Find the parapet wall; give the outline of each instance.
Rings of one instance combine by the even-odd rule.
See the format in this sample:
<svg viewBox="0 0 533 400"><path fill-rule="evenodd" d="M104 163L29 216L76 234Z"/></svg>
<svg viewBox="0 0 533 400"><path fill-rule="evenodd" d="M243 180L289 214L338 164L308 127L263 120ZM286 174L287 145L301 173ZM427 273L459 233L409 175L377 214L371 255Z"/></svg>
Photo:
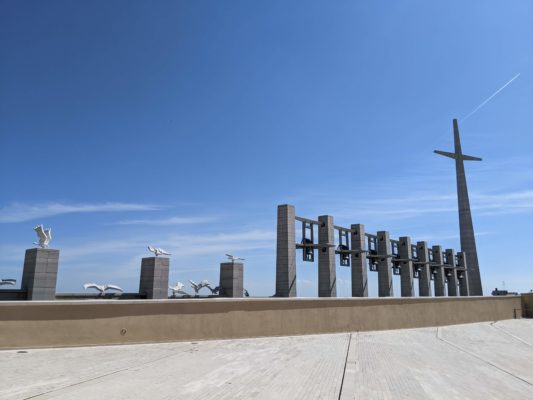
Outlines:
<svg viewBox="0 0 533 400"><path fill-rule="evenodd" d="M410 328L456 324L520 318L521 296L503 296L499 297L386 298L329 298L325 299L285 298L249 299L122 300L0 302L0 349L97 345L256 337Z"/></svg>

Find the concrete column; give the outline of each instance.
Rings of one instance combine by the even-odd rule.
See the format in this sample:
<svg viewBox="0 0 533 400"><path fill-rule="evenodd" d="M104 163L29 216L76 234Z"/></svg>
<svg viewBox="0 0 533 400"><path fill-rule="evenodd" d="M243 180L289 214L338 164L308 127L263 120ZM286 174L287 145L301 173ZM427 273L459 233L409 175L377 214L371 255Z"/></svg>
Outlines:
<svg viewBox="0 0 533 400"><path fill-rule="evenodd" d="M219 293L221 297L228 297L239 298L244 296L243 279L243 272L244 268L243 263L235 262L226 262L220 264L220 278L219 285L220 289Z"/></svg>
<svg viewBox="0 0 533 400"><path fill-rule="evenodd" d="M391 251L389 232L385 231L377 231L377 252L379 256L383 256L378 259L378 291L379 297L384 297L393 296L392 273L392 264L390 251Z"/></svg>
<svg viewBox="0 0 533 400"><path fill-rule="evenodd" d="M58 266L59 250L53 249L34 248L26 250L24 263L23 274L21 284L21 290L26 292L26 300L55 300Z"/></svg>
<svg viewBox="0 0 533 400"><path fill-rule="evenodd" d="M452 249L446 249L446 264L448 265L447 269L451 269L451 275L447 277L448 281L448 296L458 296L458 284L456 271L455 264L455 251Z"/></svg>
<svg viewBox="0 0 533 400"><path fill-rule="evenodd" d="M147 257L142 259L141 267L140 280L139 293L146 296L147 299L168 299L169 275L169 258L163 257Z"/></svg>
<svg viewBox="0 0 533 400"><path fill-rule="evenodd" d="M468 277L467 260L468 258L465 252L458 252L457 255L458 262L458 266L459 270L457 271L459 284L460 294L462 296L470 296L469 289L469 282ZM462 278L458 277L462 274Z"/></svg>
<svg viewBox="0 0 533 400"><path fill-rule="evenodd" d="M418 258L419 262L423 262L426 264L420 264L419 289L419 296L432 296L431 285L431 279L429 263L429 255L427 243L424 241L418 241L417 244L417 248Z"/></svg>
<svg viewBox="0 0 533 400"><path fill-rule="evenodd" d="M438 245L434 245L432 248L433 252L434 262L439 265L440 265L437 269L437 274L436 274L434 283L435 285L435 296L446 296L445 289L445 273L443 265L444 264L442 247Z"/></svg>
<svg viewBox="0 0 533 400"><path fill-rule="evenodd" d="M399 258L404 261L400 261L401 271L401 297L411 297L415 296L413 271L412 252L411 240L410 237L405 236L399 238L399 249L398 247Z"/></svg>
<svg viewBox="0 0 533 400"><path fill-rule="evenodd" d="M351 224L351 249L358 252L351 254L351 277L352 297L368 297L367 259L365 249L366 236L365 235L365 226L362 224Z"/></svg>
<svg viewBox="0 0 533 400"><path fill-rule="evenodd" d="M318 292L319 297L336 297L336 279L334 230L333 217L325 215L318 218L319 225L318 230L318 242L319 246L318 265Z"/></svg>
<svg viewBox="0 0 533 400"><path fill-rule="evenodd" d="M295 208L291 205L279 205L277 213L277 242L276 265L276 291L275 295L278 297L297 297L296 282L296 268L295 227Z"/></svg>

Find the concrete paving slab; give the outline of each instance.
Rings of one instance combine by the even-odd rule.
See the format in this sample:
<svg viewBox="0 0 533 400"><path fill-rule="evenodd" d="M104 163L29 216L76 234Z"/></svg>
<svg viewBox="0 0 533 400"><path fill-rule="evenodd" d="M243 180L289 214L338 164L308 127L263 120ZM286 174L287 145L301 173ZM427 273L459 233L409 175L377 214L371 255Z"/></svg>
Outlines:
<svg viewBox="0 0 533 400"><path fill-rule="evenodd" d="M0 399L18 399L154 399L359 399L533 399L533 320L524 319L431 328L371 332L176 343L28 350L26 354L14 350L0 351Z"/></svg>

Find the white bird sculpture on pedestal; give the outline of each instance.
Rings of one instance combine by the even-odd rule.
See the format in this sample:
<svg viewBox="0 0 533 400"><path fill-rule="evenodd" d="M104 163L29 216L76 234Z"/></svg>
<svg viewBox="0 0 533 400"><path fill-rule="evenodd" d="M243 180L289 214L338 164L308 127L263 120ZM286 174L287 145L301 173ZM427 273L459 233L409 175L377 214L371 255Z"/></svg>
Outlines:
<svg viewBox="0 0 533 400"><path fill-rule="evenodd" d="M150 246L148 246L148 250L153 253L154 253L156 257L160 255L171 255L171 253L167 252L164 250L163 249Z"/></svg>
<svg viewBox="0 0 533 400"><path fill-rule="evenodd" d="M14 285L16 284L16 280L14 279L1 279L0 282L0 286L5 285Z"/></svg>
<svg viewBox="0 0 533 400"><path fill-rule="evenodd" d="M37 245L44 249L48 247L49 243L52 239L51 230L51 228L45 229L44 228L42 224L39 225L34 228L34 229L37 234L39 241L40 242L35 242L33 243Z"/></svg>
<svg viewBox="0 0 533 400"><path fill-rule="evenodd" d="M115 290L123 293L123 289L118 286L114 285L104 284L106 285L99 285L95 283L87 283L82 286L86 289L92 288L98 290L102 296L105 295L106 290Z"/></svg>
<svg viewBox="0 0 533 400"><path fill-rule="evenodd" d="M195 295L198 295L200 290L205 287L211 288L210 287L210 283L206 280L201 281L199 284L198 284L191 280L188 281L191 283L191 287L194 289L195 293Z"/></svg>
<svg viewBox="0 0 533 400"><path fill-rule="evenodd" d="M246 260L243 258L234 256L230 254L226 254L227 258L231 261L233 262L242 260L242 261Z"/></svg>
<svg viewBox="0 0 533 400"><path fill-rule="evenodd" d="M169 289L172 290L173 294L171 295L175 298L177 294L180 294L185 296L189 296L189 294L183 290L184 284L178 281L174 287L169 286Z"/></svg>

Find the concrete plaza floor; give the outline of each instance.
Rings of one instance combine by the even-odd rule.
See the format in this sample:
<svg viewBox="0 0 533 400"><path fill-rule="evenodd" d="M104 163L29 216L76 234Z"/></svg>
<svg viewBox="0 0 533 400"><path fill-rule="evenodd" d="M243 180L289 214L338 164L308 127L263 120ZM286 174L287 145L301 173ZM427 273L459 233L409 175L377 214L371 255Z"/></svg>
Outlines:
<svg viewBox="0 0 533 400"><path fill-rule="evenodd" d="M0 398L5 399L163 399L416 399L533 399L533 320L521 319L434 328L250 339L76 348L12 350L0 351Z"/></svg>

